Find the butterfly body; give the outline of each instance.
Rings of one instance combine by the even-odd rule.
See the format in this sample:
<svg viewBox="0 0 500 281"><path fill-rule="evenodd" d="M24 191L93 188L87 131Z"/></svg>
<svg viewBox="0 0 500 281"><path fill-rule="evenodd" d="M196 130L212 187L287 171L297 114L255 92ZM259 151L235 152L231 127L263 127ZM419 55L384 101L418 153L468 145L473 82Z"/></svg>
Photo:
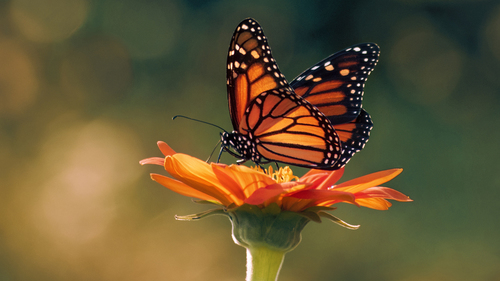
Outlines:
<svg viewBox="0 0 500 281"><path fill-rule="evenodd" d="M265 36L259 24L254 19L246 19L239 24L232 38L228 54L227 73L227 81L229 109L234 131L221 133L222 149L243 161L251 160L257 164L271 162L280 162L304 167L322 169L338 169L347 163L354 153L362 149L368 139L372 124L370 116L361 107L364 82L378 60L378 46L372 43L360 44L334 54L305 71L289 84L279 69L273 57Z"/></svg>
<svg viewBox="0 0 500 281"><path fill-rule="evenodd" d="M229 150L226 150L234 156L240 159L239 162L243 162L249 160L250 160L256 163L261 163L261 158L259 154L255 153L256 149L256 142L251 137L251 135L249 139L247 136L240 134L236 131L232 131L231 133L225 132L221 133L221 141L223 147L231 147L237 152L235 153Z"/></svg>

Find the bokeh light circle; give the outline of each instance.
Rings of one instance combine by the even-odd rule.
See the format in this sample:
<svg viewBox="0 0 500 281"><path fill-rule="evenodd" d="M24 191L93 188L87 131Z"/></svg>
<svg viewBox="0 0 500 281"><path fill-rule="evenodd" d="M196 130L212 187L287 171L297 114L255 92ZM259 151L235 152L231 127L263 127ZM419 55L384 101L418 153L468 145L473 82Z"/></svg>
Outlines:
<svg viewBox="0 0 500 281"><path fill-rule="evenodd" d="M10 8L10 13L13 21L23 35L28 39L37 42L50 42L59 41L67 38L82 26L87 17L89 6L87 0L39 0L35 1L27 0L12 0Z"/></svg>
<svg viewBox="0 0 500 281"><path fill-rule="evenodd" d="M35 101L38 93L40 81L37 75L34 61L23 47L15 41L9 40L0 41L0 114L10 116L22 113Z"/></svg>
<svg viewBox="0 0 500 281"><path fill-rule="evenodd" d="M498 6L492 10L490 17L486 24L484 28L483 35L483 39L486 43L486 45L491 53L492 53L496 60L500 60L500 6Z"/></svg>
<svg viewBox="0 0 500 281"><path fill-rule="evenodd" d="M456 43L437 31L431 23L424 17L418 16L407 18L396 24L397 28L394 34L394 44L389 51L388 57L390 77L397 88L397 92L403 97L418 104L429 105L445 100L453 93L459 81L463 66L463 55Z"/></svg>
<svg viewBox="0 0 500 281"><path fill-rule="evenodd" d="M124 95L132 83L132 68L129 54L121 42L115 39L97 36L95 37L87 38L81 43L75 46L71 46L64 54L60 67L60 78L61 87L64 93L74 104L78 104L82 102L91 103L98 105L105 105L111 103L117 103Z"/></svg>
<svg viewBox="0 0 500 281"><path fill-rule="evenodd" d="M164 55L168 53L175 46L180 27L180 9L173 3L169 1L159 2L142 2L141 5L136 5L127 1L115 2L117 1L106 1L103 7L103 27L105 31L121 39L127 47L130 53L133 58L144 59L152 58Z"/></svg>

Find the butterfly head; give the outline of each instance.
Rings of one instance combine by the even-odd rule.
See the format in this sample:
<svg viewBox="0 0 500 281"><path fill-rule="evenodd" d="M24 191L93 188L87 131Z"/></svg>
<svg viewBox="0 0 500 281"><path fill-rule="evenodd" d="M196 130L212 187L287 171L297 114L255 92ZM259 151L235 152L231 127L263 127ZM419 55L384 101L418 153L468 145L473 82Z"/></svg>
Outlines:
<svg viewBox="0 0 500 281"><path fill-rule="evenodd" d="M239 158L244 161L251 160L256 163L260 163L260 155L256 153L256 147L255 142L250 140L248 136L245 136L235 131L230 132L232 133L224 132L221 133L221 141L223 149L235 156ZM231 148L234 152L230 150Z"/></svg>

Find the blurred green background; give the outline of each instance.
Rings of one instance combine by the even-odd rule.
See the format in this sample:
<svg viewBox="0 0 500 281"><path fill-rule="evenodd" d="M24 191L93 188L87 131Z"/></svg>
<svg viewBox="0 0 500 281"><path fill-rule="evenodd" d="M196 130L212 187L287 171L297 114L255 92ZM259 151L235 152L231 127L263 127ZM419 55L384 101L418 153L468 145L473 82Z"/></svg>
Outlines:
<svg viewBox="0 0 500 281"><path fill-rule="evenodd" d="M499 166L500 112L500 4L496 1L398 0L376 1L222 1L3 0L0 7L0 280L243 280L245 275L245 250L232 242L229 221L222 216L191 223L174 221L174 216L195 213L208 209L149 180L149 172L162 172L161 167L139 166L139 159L161 155L156 146L158 139L168 142L175 150L206 159L220 137L216 128L186 120L171 121L173 115L182 114L212 122L231 130L227 106L225 76L226 53L235 26L246 17L254 17L263 27L281 70L289 80L327 55L359 42L377 42L381 48L380 61L365 87L364 107L372 116L375 126L366 148L351 159L344 180L389 168L404 167L403 175L386 184L412 197L413 203L395 203L389 211L379 211L342 204L334 214L353 224L362 224L356 232L328 223L307 225L300 246L286 257L280 280L377 280L420 281L500 280L500 177ZM235 160L226 155L222 162L229 163Z"/></svg>

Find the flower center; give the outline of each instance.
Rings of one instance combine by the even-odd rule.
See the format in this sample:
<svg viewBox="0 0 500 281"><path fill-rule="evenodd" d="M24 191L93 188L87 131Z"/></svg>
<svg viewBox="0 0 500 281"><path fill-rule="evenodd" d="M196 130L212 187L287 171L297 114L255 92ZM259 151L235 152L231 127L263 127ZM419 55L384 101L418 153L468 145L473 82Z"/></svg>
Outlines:
<svg viewBox="0 0 500 281"><path fill-rule="evenodd" d="M298 177L293 175L293 171L292 170L289 166L285 166L284 168L280 167L277 171L273 171L272 165L271 167L270 165L268 169L263 169L258 166L257 166L253 168L268 175L272 178L278 183L280 183L289 182L293 180L298 181L299 179Z"/></svg>

